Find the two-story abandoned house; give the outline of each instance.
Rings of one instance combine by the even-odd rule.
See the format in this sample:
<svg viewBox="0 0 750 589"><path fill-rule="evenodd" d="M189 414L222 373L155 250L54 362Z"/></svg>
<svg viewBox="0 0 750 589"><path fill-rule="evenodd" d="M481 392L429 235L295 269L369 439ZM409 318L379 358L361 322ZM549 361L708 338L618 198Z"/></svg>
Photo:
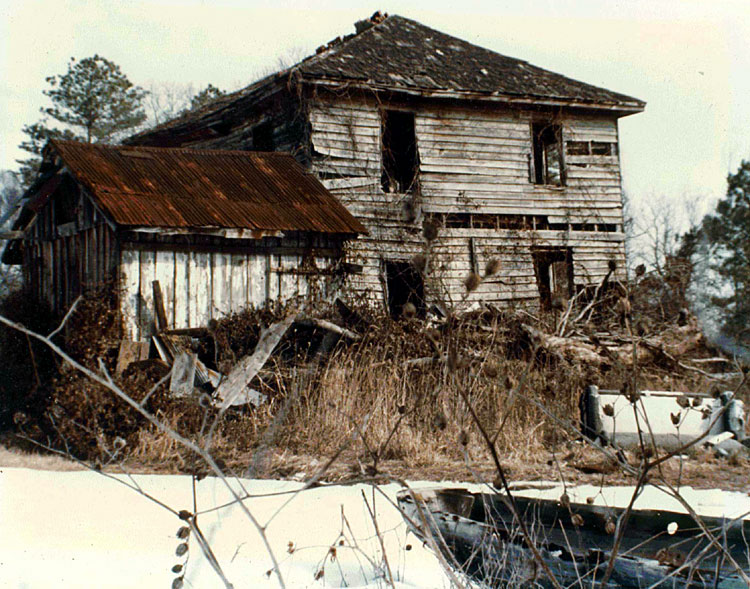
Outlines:
<svg viewBox="0 0 750 589"><path fill-rule="evenodd" d="M349 244L348 259L363 268L349 280L353 291L386 303L395 314L407 300L422 308L431 303L526 301L547 303L556 292L565 297L601 281L614 261L620 278L624 270L624 242L617 118L642 111L645 102L571 79L460 40L399 16L376 16L356 24L356 33L334 40L298 64L130 140L135 145L290 152L320 179L370 232ZM465 281L472 271L484 277L486 264L493 259L499 270L467 295Z"/></svg>
<svg viewBox="0 0 750 589"><path fill-rule="evenodd" d="M383 305L397 316L410 301L420 313L433 304L451 307L476 302L545 305L600 283L614 267L617 279L624 276L624 241L617 119L644 110L642 101L577 81L479 47L398 16L376 15L356 24L356 32L328 43L302 62L126 141L127 147L89 147L61 142L48 145L41 174L15 227L19 236L5 251L3 261L24 264L27 283L61 313L88 284L114 277L125 294L121 303L127 331L133 339L148 337L154 327L151 282L163 283L168 326L196 326L241 307L305 294L322 271L350 273L346 282L350 293ZM281 153L242 158L245 151Z"/></svg>

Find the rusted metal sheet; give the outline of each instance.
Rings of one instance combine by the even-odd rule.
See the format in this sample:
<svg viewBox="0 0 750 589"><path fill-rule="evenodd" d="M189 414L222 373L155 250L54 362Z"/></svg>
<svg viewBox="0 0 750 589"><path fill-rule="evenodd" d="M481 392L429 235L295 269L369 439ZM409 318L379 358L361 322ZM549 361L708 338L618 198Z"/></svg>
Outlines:
<svg viewBox="0 0 750 589"><path fill-rule="evenodd" d="M65 141L52 141L51 146L74 176L89 192L98 205L118 224L128 226L165 227L212 227L275 231L294 230L344 234L366 233L366 229L331 195L315 177L306 173L291 155L282 153L261 153L99 145Z"/></svg>

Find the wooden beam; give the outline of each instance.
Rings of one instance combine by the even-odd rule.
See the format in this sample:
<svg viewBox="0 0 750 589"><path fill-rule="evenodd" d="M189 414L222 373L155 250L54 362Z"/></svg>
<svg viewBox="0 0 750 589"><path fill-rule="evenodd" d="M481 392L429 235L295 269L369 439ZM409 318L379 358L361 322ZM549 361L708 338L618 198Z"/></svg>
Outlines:
<svg viewBox="0 0 750 589"><path fill-rule="evenodd" d="M168 324L164 304L162 292L159 281L155 279L152 283L155 314L157 331L160 332L168 328Z"/></svg>

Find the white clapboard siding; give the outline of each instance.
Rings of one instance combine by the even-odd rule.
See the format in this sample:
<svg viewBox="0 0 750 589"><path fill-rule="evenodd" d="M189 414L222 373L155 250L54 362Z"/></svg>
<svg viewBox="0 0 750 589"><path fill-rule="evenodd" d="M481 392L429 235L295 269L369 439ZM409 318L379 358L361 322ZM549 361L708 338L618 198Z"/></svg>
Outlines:
<svg viewBox="0 0 750 589"><path fill-rule="evenodd" d="M549 222L565 225L583 223L622 226L621 180L618 156L565 156L567 183L563 188L536 185L529 180L532 114L518 110L475 109L422 105L415 109L415 128L419 158L419 206L424 213L468 213L546 216ZM350 278L350 286L362 296L374 301L382 297L381 265L384 259L407 260L427 247L418 229L403 221L402 195L383 194L380 188L381 159L380 146L380 105L371 99L355 98L316 100L310 110L311 136L315 152L312 169L325 177L325 185L368 227L371 235L357 239L349 248L352 257L365 266L362 274ZM469 239L474 238L475 254L481 267L492 256L502 259L503 275L483 283L467 300L477 297L499 301L539 298L531 248L541 246L571 248L576 285L589 285L606 275L611 260L624 267L623 233L561 230L520 231L468 229L443 229L438 240L433 244L431 265L436 275L425 279L428 296L439 300L438 284L453 299L463 298L463 279L470 270ZM562 126L563 141L587 141L618 142L617 121L612 115L563 114L557 122Z"/></svg>

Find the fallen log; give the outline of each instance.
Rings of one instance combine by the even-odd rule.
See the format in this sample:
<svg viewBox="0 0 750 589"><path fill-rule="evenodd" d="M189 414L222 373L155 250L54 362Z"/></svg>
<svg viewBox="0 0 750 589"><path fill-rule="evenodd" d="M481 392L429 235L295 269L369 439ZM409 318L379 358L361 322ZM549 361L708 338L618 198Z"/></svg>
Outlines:
<svg viewBox="0 0 750 589"><path fill-rule="evenodd" d="M361 339L360 335L348 329L339 326L327 320L312 318L301 318L295 320L294 323L300 325L310 327L316 327L330 332L354 341Z"/></svg>

